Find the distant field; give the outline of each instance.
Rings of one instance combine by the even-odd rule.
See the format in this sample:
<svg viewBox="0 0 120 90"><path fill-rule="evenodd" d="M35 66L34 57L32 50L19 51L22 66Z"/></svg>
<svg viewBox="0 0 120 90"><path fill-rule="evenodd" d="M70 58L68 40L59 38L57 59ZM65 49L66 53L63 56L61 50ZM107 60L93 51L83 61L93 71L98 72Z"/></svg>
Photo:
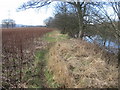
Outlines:
<svg viewBox="0 0 120 90"><path fill-rule="evenodd" d="M31 62L34 61L34 48L36 44L36 42L39 42L39 47L46 46L44 45L43 45L42 41L37 40L42 37L45 34L49 32L53 31L53 29L47 28L37 28L33 27L31 28L14 28L6 29L2 29L2 76L3 74L2 80L3 78L2 83L3 87L7 89L10 87L16 88L17 87L22 87L21 84L25 82L23 82L24 69L27 68L31 67Z"/></svg>
<svg viewBox="0 0 120 90"><path fill-rule="evenodd" d="M3 49L10 49L8 50L15 48L19 48L20 44L21 45L25 47L26 44L30 44L33 40L35 38L41 37L43 35L48 32L52 31L52 29L46 28L37 28L39 27L35 28L34 27L32 28L14 28L6 29L2 29L2 43Z"/></svg>

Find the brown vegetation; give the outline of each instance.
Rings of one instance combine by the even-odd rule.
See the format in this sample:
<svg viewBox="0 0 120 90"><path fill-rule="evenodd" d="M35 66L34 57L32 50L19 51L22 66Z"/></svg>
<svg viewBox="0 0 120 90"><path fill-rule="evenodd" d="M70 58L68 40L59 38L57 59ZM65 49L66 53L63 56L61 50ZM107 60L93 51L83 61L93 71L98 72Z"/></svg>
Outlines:
<svg viewBox="0 0 120 90"><path fill-rule="evenodd" d="M118 86L118 69L117 56L106 51L102 49L97 45L88 43L85 41L72 39L70 40L69 40L58 42L51 48L48 57L48 66L49 70L53 73L54 77L53 77L55 81L61 85L63 85L68 88L117 88Z"/></svg>
<svg viewBox="0 0 120 90"><path fill-rule="evenodd" d="M24 70L26 68L28 68L32 66L32 62L34 61L34 51L36 47L36 43L38 47L39 45L39 50L41 47L45 47L45 46L42 41L39 40L40 37L44 34L48 32L52 31L52 29L44 28L13 28L9 29L2 29L2 76L3 74L2 79L3 79L2 81L3 87L8 89L9 87L16 88L24 87L21 85L24 85L25 81L23 79L24 73L25 75Z"/></svg>

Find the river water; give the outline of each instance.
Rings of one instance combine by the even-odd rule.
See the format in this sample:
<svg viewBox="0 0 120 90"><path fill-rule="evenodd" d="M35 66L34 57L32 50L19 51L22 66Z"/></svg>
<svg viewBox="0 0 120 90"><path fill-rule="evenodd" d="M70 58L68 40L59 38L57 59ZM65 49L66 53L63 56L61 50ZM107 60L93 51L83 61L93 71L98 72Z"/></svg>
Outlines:
<svg viewBox="0 0 120 90"><path fill-rule="evenodd" d="M106 50L110 52L117 53L118 51L118 43L117 45L116 41L111 41L110 43L108 39L105 44L105 46ZM97 36L91 37L91 39L88 37L84 37L84 41L85 40L88 42L92 43L96 43L100 45L101 46L103 46L103 39L99 36L95 35Z"/></svg>

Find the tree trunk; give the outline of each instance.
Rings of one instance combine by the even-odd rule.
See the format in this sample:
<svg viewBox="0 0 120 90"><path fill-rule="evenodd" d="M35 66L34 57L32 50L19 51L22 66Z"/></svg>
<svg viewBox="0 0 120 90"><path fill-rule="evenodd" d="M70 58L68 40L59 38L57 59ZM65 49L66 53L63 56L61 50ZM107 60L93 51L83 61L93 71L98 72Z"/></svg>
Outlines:
<svg viewBox="0 0 120 90"><path fill-rule="evenodd" d="M118 72L120 72L120 31L118 34ZM119 17L118 26L118 30L120 30L120 8L119 6L118 19ZM120 89L120 82L118 85ZM120 79L117 80L120 81ZM120 2L119 5L120 7Z"/></svg>
<svg viewBox="0 0 120 90"><path fill-rule="evenodd" d="M80 5L80 2L78 2L77 5L78 16L79 22L79 29L78 38L81 38L82 40L83 36L83 21L82 8Z"/></svg>
<svg viewBox="0 0 120 90"><path fill-rule="evenodd" d="M106 46L106 38L103 42L103 46Z"/></svg>
<svg viewBox="0 0 120 90"><path fill-rule="evenodd" d="M120 66L120 37L118 35L118 63ZM120 30L120 16L117 17L119 17L118 26L118 30ZM118 33L119 34L120 36L120 33Z"/></svg>
<svg viewBox="0 0 120 90"><path fill-rule="evenodd" d="M108 42L108 50L110 48L111 40L111 36Z"/></svg>

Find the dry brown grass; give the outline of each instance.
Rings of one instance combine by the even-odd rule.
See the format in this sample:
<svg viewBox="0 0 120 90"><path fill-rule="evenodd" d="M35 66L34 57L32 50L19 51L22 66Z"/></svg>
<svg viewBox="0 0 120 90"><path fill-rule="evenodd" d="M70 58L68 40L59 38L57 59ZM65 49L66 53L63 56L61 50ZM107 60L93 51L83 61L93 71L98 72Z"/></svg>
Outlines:
<svg viewBox="0 0 120 90"><path fill-rule="evenodd" d="M118 87L118 73L117 60L116 56L107 52L103 50L98 46L97 45L88 43L84 41L80 40L70 39L72 40L69 40L58 42L51 48L48 57L48 66L49 70L53 73L54 77L54 80L58 83L62 85L65 85L65 87L72 88L110 88L114 88Z"/></svg>

